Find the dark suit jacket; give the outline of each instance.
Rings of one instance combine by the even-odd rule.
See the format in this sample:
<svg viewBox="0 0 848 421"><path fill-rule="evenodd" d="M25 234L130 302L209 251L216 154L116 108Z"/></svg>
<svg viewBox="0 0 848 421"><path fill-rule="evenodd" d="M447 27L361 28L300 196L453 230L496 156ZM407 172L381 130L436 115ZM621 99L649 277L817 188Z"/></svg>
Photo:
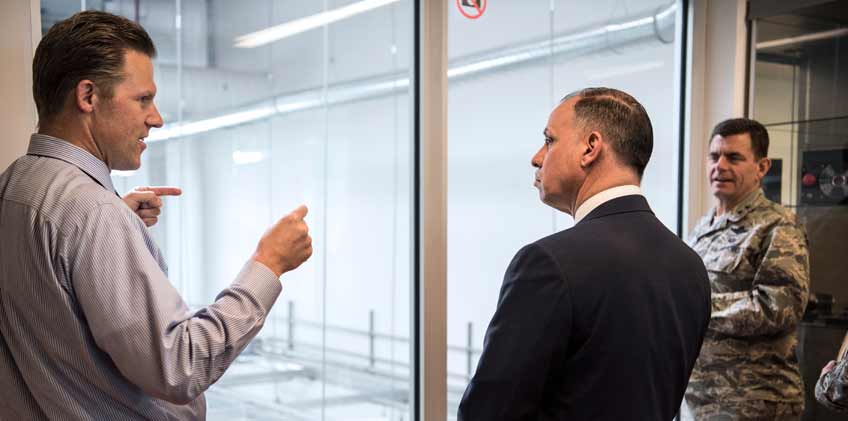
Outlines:
<svg viewBox="0 0 848 421"><path fill-rule="evenodd" d="M467 388L459 408L459 421L534 420L672 420L678 410L710 319L710 287L703 260L655 217L643 196L633 195L616 198L599 206L573 227L521 248L506 271L496 312L486 333L484 348L475 374Z"/></svg>

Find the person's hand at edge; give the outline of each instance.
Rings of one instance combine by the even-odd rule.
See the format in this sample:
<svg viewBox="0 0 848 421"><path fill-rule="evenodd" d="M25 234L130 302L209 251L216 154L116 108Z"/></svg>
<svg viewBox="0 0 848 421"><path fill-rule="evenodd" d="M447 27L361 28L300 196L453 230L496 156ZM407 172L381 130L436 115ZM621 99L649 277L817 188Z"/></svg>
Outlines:
<svg viewBox="0 0 848 421"><path fill-rule="evenodd" d="M820 378L821 377L833 370L837 363L837 361L831 360L825 366L822 370L820 374Z"/></svg>

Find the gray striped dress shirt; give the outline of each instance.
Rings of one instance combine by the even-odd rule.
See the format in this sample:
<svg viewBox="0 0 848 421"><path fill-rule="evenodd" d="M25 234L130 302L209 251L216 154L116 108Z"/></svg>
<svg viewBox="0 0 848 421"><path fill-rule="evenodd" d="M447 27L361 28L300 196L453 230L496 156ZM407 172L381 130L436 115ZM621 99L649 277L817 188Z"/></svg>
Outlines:
<svg viewBox="0 0 848 421"><path fill-rule="evenodd" d="M229 288L222 291L212 305L192 313L167 278L166 262L141 219L115 194L107 165L87 152L60 139L36 134L31 137L28 154L15 161L0 177L0 395L0 420L58 419L63 420L114 420L137 419L168 420L205 418L204 390L216 381L261 328L282 287L274 273L263 265L249 260Z"/></svg>

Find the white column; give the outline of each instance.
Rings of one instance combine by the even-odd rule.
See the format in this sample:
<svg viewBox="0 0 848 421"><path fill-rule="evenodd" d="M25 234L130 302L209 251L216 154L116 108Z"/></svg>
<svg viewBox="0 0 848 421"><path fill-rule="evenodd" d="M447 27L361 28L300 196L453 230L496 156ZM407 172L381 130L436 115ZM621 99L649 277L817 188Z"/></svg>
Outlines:
<svg viewBox="0 0 848 421"><path fill-rule="evenodd" d="M689 9L689 26L687 67L690 78L686 79L689 85L686 113L686 164L684 183L684 237L704 213L712 206L713 200L706 177L706 161L709 144L709 134L715 124L725 119L744 116L746 55L747 47L746 0L692 0Z"/></svg>
<svg viewBox="0 0 848 421"><path fill-rule="evenodd" d="M36 109L32 95L32 78L31 69L34 50L41 37L40 0L2 0L0 4L0 92L3 92L3 99L0 103L0 127L3 133L0 143L0 172L4 171L12 162L26 152L30 134L34 131L37 121Z"/></svg>

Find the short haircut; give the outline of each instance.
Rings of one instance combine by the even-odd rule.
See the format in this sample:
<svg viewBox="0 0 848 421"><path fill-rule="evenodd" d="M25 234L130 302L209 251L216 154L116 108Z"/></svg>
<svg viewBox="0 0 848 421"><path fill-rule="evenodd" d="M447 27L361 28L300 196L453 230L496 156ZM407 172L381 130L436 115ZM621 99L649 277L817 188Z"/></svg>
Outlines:
<svg viewBox="0 0 848 421"><path fill-rule="evenodd" d="M155 46L146 31L139 25L123 17L100 11L82 11L53 25L43 37L35 52L32 66L33 70L33 93L40 121L47 121L59 113L63 107L69 92L73 90L81 80L92 80L98 88L101 96L111 98L115 84L120 83L125 76L122 72L126 50L133 50L154 58L156 54Z"/></svg>
<svg viewBox="0 0 848 421"><path fill-rule="evenodd" d="M769 136L765 127L756 120L744 118L734 118L725 120L716 125L710 136L710 143L716 135L723 137L748 133L751 140L751 148L756 159L767 157L769 145Z"/></svg>
<svg viewBox="0 0 848 421"><path fill-rule="evenodd" d="M574 97L578 98L574 105L575 123L584 129L599 131L610 144L616 155L621 162L635 170L636 174L641 178L648 163L652 152L653 144L653 134L651 122L645 109L637 100L630 95L622 91L610 88L600 87L592 87L573 92L563 98L562 103Z"/></svg>

